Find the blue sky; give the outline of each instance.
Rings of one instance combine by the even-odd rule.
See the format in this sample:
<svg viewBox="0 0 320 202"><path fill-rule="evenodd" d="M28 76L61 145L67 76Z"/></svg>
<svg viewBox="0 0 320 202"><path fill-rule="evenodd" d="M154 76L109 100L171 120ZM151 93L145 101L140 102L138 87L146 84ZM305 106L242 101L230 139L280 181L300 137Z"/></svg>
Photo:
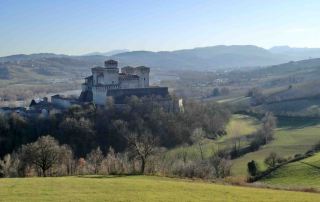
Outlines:
<svg viewBox="0 0 320 202"><path fill-rule="evenodd" d="M288 45L296 47L320 47L320 0L197 0L0 0L0 56L23 53L28 54L32 53L47 52L62 53L74 55L98 51L102 52L117 49L144 50L171 50L224 44L231 45L253 44L267 48L277 45Z"/></svg>

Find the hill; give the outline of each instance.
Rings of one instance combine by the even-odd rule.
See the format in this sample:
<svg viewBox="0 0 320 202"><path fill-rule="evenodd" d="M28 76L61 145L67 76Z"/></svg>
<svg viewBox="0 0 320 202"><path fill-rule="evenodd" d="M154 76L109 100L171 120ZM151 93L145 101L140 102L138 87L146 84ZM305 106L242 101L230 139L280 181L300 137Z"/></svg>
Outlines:
<svg viewBox="0 0 320 202"><path fill-rule="evenodd" d="M294 62L291 62L248 71L231 72L228 74L230 82L237 84L229 87L243 91L242 92L244 97L249 90L247 87L252 88L254 87L260 90L260 94L256 94L259 96L253 96L250 102L253 106L252 110L259 113L263 113L266 111L270 111L277 115L286 116L297 116L320 117L320 59L311 59ZM230 93L228 97L230 103L232 97L234 100L242 94L237 93Z"/></svg>
<svg viewBox="0 0 320 202"><path fill-rule="evenodd" d="M43 53L27 55L15 55L4 57L0 57L0 66L3 71L8 71L6 78L13 79L17 78L14 72L20 71L24 78L28 78L31 73L49 76L60 76L68 73L71 77L75 72L78 74L86 68L87 72L92 65L99 65L110 56L109 59L118 59L121 65L143 65L166 70L177 69L188 69L203 70L208 69L213 70L221 68L231 68L249 66L262 66L282 63L288 61L278 55L273 54L262 48L254 46L215 46L210 47L198 48L186 50L154 52L148 51L142 51L122 52L126 50L120 50L104 53L93 53L82 56L76 56L60 55L49 53ZM25 70L32 70L30 72Z"/></svg>
<svg viewBox="0 0 320 202"><path fill-rule="evenodd" d="M230 201L247 202L254 201L267 202L284 201L299 202L303 201L308 202L319 200L319 194L265 189L242 187L230 186L201 182L173 179L158 177L136 176L81 176L79 177L34 178L26 178L0 179L1 187L0 192L1 200L9 202L13 201L108 201L112 202L119 201Z"/></svg>
<svg viewBox="0 0 320 202"><path fill-rule="evenodd" d="M106 59L115 59L120 61L120 66L131 65L135 66L142 65L152 67L151 80L159 83L164 80L173 78L173 82L171 87L183 93L186 92L192 95L199 96L199 92L204 92L203 86L207 86L208 95L216 85L215 81L224 81L231 92L226 98L234 98L233 94L237 97L244 96L247 91L249 86L253 87L255 86L275 92L277 88L288 88L291 84L293 87L290 91L296 94L293 90L298 89L298 85L308 82L315 88L311 82L319 81L320 69L320 59L313 59L287 63L261 68L249 68L255 66L278 64L289 60L281 55L272 53L265 49L254 46L213 46L207 47L174 51L151 52L149 51L137 51L120 53L112 56L95 55L79 56L58 55L50 53L45 53L26 55L15 55L0 58L0 97L7 97L8 93L13 96L7 100L14 100L16 96L23 99L32 97L19 94L29 90L23 86L32 85L45 95L44 89L43 85L53 86L56 90L50 90L50 92L58 93L67 90L76 90L72 88L65 89L66 86L76 86L78 90L85 76L89 75L91 66L101 65ZM310 90L306 91L307 85L298 92L303 92L303 98ZM170 86L170 83L161 83L161 85ZM202 89L193 89L194 86L198 86ZM201 77L195 77L201 74ZM188 86L192 87L185 89Z"/></svg>
<svg viewBox="0 0 320 202"><path fill-rule="evenodd" d="M215 46L182 50L172 51L150 52L152 51L140 51L126 52L111 56L111 58L116 59L124 63L140 65L144 64L148 66L169 69L178 69L209 70L214 70L224 68L252 67L255 66L265 66L275 64L283 63L290 60L281 55L274 54L265 49L255 46L250 45L228 46L221 46Z"/></svg>
<svg viewBox="0 0 320 202"><path fill-rule="evenodd" d="M304 118L286 118L278 120L278 129L276 130L274 140L268 144L262 147L258 151L248 153L241 157L234 160L232 170L233 175L238 175L247 176L247 163L252 160L258 162L260 169L263 170L266 168L263 162L266 157L272 152L276 152L279 156L287 158L292 157L297 154L303 154L313 148L316 143L320 141L319 131L320 127L319 120L308 119Z"/></svg>
<svg viewBox="0 0 320 202"><path fill-rule="evenodd" d="M20 80L22 76L26 80L43 76L49 77L54 75L57 78L61 76L72 76L81 74L83 72L88 72L91 66L100 65L105 59L114 59L119 60L120 65L144 65L156 69L160 69L164 71L175 70L194 70L198 71L209 70L211 71L221 69L251 67L277 65L250 72L249 73L250 76L265 74L276 74L281 75L285 74L296 75L304 71L310 76L314 76L311 71L305 71L305 67L316 69L320 65L320 59L316 59L285 63L289 61L290 57L275 51L270 51L256 46L248 45L243 45L223 46L215 46L172 51L162 51L158 52L146 51L140 51L124 52L127 50L116 50L111 52L101 53L93 53L82 56L72 56L60 54L47 53L43 53L27 55L22 54L3 57L0 57L0 71L4 73L0 79L5 80ZM19 76L16 72L21 72Z"/></svg>
<svg viewBox="0 0 320 202"><path fill-rule="evenodd" d="M51 77L57 79L66 78L73 78L78 75L78 76L84 73L88 73L90 71L90 67L94 65L102 64L105 59L105 56L83 56L79 57L75 56L69 56L49 54L36 54L32 55L26 55L12 56L1 58L4 62L0 62L0 70L7 72L7 76L8 80L14 80L19 81L31 79L34 80L44 80Z"/></svg>
<svg viewBox="0 0 320 202"><path fill-rule="evenodd" d="M285 63L290 59L282 54L273 53L268 50L256 46L248 45L240 45L236 46L215 46L173 51L163 51L159 52L143 51L122 52L126 50L117 50L112 52L102 53L94 53L82 56L72 56L59 54L45 53L26 55L15 55L4 57L0 57L0 70L2 83L12 81L24 83L29 80L34 81L42 81L52 77L59 79L62 77L78 77L85 73L89 72L91 67L95 65L101 65L104 60L111 59L119 60L121 66L128 65L142 65L149 66L155 70L167 71L176 70L194 70L199 71L208 70L212 71L215 70L233 68L244 68L262 66L266 66L284 63L284 64L249 72L250 77L258 75L271 74L283 75L284 74L297 75L303 71L311 77L315 75L310 71L305 71L305 67L312 68L319 67L320 59L307 60L296 62Z"/></svg>
<svg viewBox="0 0 320 202"><path fill-rule="evenodd" d="M301 60L309 58L319 58L320 56L320 48L297 48L286 46L275 46L277 47L272 47L269 51L276 54L282 54L287 56L288 57L292 58L292 60Z"/></svg>
<svg viewBox="0 0 320 202"><path fill-rule="evenodd" d="M320 189L320 153L317 154L306 159L301 160L296 162L290 163L281 167L272 173L260 182L272 185L282 186L289 187L311 187Z"/></svg>
<svg viewBox="0 0 320 202"><path fill-rule="evenodd" d="M257 130L260 126L258 120L252 117L244 115L234 114L226 127L227 134L215 140L208 139L204 141L202 146L203 150L204 157L207 158L211 156L215 150L215 149L219 148L221 149L233 145L234 140L241 138L243 141L243 147L246 143L243 139L250 135ZM178 147L170 150L165 154L165 158L175 161L184 155L186 159L190 160L201 159L200 155L199 148L198 144L193 144L193 145Z"/></svg>
<svg viewBox="0 0 320 202"><path fill-rule="evenodd" d="M106 56L110 56L121 53L125 52L129 52L129 50L127 49L121 49L117 50L113 50L105 52L93 52L85 54L83 55L86 56L91 56L95 55Z"/></svg>

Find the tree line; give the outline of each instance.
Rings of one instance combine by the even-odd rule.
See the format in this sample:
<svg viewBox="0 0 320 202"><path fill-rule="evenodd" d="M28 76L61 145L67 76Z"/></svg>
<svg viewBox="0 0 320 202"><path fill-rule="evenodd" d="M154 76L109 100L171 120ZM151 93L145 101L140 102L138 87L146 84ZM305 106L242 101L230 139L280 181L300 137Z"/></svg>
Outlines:
<svg viewBox="0 0 320 202"><path fill-rule="evenodd" d="M112 100L108 100L107 107L99 108L93 105L75 106L66 112L62 113L52 110L48 117L37 117L29 118L23 117L18 114L12 114L8 116L0 116L0 157L3 158L2 168L13 167L17 176L27 176L29 172L41 176L65 174L100 172L104 164L104 172L112 173L122 171L128 173L145 173L145 169L154 170L156 166L151 169L150 159L161 157L153 155L159 151L172 148L180 145L193 143L193 134L196 128L201 128L208 138L215 138L225 134L225 127L229 120L231 115L227 107L216 103L204 103L192 101L186 102L184 112L169 112L158 103L149 98L140 99L134 96L127 99L125 105L120 109L114 106ZM38 156L41 160L45 159L42 154L37 152L46 150L53 155L48 157L51 161L45 163L37 161ZM58 164L59 168L52 169ZM51 136L43 136L49 134Z"/></svg>

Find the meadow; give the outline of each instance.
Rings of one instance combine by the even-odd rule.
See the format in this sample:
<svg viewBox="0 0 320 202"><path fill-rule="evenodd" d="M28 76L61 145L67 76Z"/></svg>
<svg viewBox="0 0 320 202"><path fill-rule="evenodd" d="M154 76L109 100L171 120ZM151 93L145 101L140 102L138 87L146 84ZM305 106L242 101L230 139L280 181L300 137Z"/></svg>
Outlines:
<svg viewBox="0 0 320 202"><path fill-rule="evenodd" d="M257 130L260 125L259 121L252 117L244 115L236 114L232 116L230 121L226 127L227 135L221 137L216 140L205 139L202 144L204 156L206 158L210 157L213 153L215 151L220 148L220 149L225 147L230 146L235 138L244 138L252 133ZM170 150L165 154L166 158L176 158L184 153L187 155L187 159L192 160L201 158L200 155L199 148L198 144L194 144L194 145L178 147L174 149Z"/></svg>
<svg viewBox="0 0 320 202"><path fill-rule="evenodd" d="M309 150L312 149L315 144L320 141L320 135L319 133L320 129L319 120L313 120L305 119L303 120L295 118L278 119L278 127L275 132L274 140L268 144L263 146L257 151L248 153L236 159L232 160L231 174L234 176L238 176L247 177L247 163L252 160L255 160L258 164L260 170L265 170L266 166L264 163L264 159L272 152L276 152L281 157L292 157L297 154L303 154ZM235 138L241 138L241 147L247 146L248 144L246 137L256 131L260 126L259 120L255 119L254 117L236 114L232 116L232 117L226 128L227 135L221 137L216 140L204 140L202 146L205 159L206 158L210 157L216 150L232 146ZM185 155L188 160L200 159L200 152L198 144L180 147L170 150L165 154L165 158L170 159L175 159L180 158Z"/></svg>
<svg viewBox="0 0 320 202"><path fill-rule="evenodd" d="M82 177L67 177L45 178L22 178L0 179L0 201L12 202L15 201L31 201L35 202L40 201L107 201L113 202L118 201L199 201L227 201L248 202L265 201L272 202L281 201L302 202L317 201L320 195L316 193L311 193L286 191L245 187L231 186L210 183L206 182L174 179L161 177L139 176L84 176Z"/></svg>
<svg viewBox="0 0 320 202"><path fill-rule="evenodd" d="M257 161L261 170L263 170L266 168L263 162L266 157L272 152L276 152L279 156L284 157L292 157L297 154L303 154L312 148L316 143L320 141L320 125L315 122L305 121L307 122L300 121L298 124L294 121L287 122L280 120L279 126L276 130L274 140L268 144L262 147L257 151L249 153L233 161L232 174L235 175L247 175L247 163L252 160Z"/></svg>
<svg viewBox="0 0 320 202"><path fill-rule="evenodd" d="M306 159L305 159L285 165L273 172L266 178L260 181L262 182L271 185L286 187L293 188L300 188L302 187L307 188L311 188L309 187L320 189L320 153L317 154Z"/></svg>

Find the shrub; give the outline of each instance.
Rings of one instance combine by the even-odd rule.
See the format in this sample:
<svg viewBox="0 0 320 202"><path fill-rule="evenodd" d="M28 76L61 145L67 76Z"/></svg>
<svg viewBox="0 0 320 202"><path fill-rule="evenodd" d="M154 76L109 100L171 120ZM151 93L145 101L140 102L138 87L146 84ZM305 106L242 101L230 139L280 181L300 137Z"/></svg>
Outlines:
<svg viewBox="0 0 320 202"><path fill-rule="evenodd" d="M264 144L264 141L262 137L258 135L255 135L254 138L250 143L250 150L253 151L257 151L260 147L260 146Z"/></svg>
<svg viewBox="0 0 320 202"><path fill-rule="evenodd" d="M256 176L259 172L258 166L256 162L253 160L249 162L248 162L247 166L249 175L252 176Z"/></svg>
<svg viewBox="0 0 320 202"><path fill-rule="evenodd" d="M271 152L269 155L269 156L266 157L264 161L265 164L268 165L269 168L272 168L276 166L278 157L276 153L275 152Z"/></svg>
<svg viewBox="0 0 320 202"><path fill-rule="evenodd" d="M232 165L229 159L231 159L230 158L227 151L222 150L218 150L210 157L209 162L210 166L212 167L214 176L217 178L223 178L230 175L231 173L231 167Z"/></svg>

